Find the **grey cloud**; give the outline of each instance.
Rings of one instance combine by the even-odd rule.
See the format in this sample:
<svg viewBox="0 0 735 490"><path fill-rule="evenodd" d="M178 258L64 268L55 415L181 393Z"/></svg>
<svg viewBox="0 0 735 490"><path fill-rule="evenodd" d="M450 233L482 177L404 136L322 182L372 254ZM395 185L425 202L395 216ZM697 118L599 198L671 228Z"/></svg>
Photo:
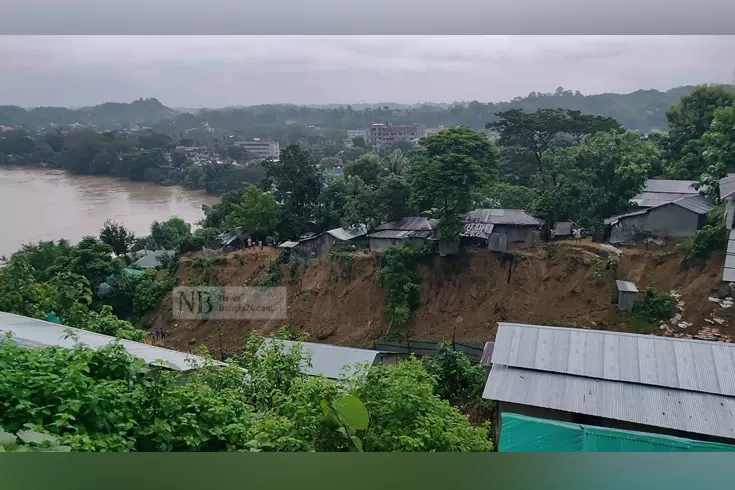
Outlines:
<svg viewBox="0 0 735 490"><path fill-rule="evenodd" d="M307 104L396 101L405 103L464 100L498 101L524 95L532 91L551 91L560 86L585 93L627 92L642 88L666 89L685 84L731 82L735 36L381 36L0 36L0 66L4 67L0 83L0 104L77 106L155 96L170 106L218 106L284 102Z"/></svg>

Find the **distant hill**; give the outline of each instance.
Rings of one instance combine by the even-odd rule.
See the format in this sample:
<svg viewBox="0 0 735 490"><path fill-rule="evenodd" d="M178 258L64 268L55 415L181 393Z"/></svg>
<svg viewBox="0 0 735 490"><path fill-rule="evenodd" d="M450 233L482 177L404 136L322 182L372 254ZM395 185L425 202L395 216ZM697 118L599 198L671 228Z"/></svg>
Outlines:
<svg viewBox="0 0 735 490"><path fill-rule="evenodd" d="M75 109L56 107L39 107L27 110L17 106L0 106L0 124L5 125L26 127L36 129L54 125L65 126L76 124L93 126L103 129L113 129L131 127L137 125L152 125L160 122L165 119L174 118L179 112L165 106L156 98L141 99L128 103L119 103L109 102L94 106Z"/></svg>
<svg viewBox="0 0 735 490"><path fill-rule="evenodd" d="M626 127L646 133L667 127L665 113L668 108L692 90L695 86L683 86L664 91L654 90L640 90L627 94L607 94L584 95L577 91L558 89L553 93L532 93L524 97L517 97L510 101L495 103L466 102L449 104L429 103L411 105L392 103L341 105L299 106L291 104L274 104L216 109L170 109L154 98L137 100L130 103L106 103L91 107L77 109L42 107L28 110L15 106L0 106L0 125L40 128L53 124L60 125L80 124L91 125L103 129L112 129L137 125L155 125L162 130L180 131L204 125L229 131L247 131L257 127L282 126L286 121L337 129L361 128L376 122L400 122L424 124L428 127L459 125L467 125L480 130L489 121L496 120L494 113L511 109L522 109L531 112L541 108L560 108L576 110L589 114L612 117ZM726 89L735 90L735 86L725 85ZM393 115L396 109L406 110Z"/></svg>

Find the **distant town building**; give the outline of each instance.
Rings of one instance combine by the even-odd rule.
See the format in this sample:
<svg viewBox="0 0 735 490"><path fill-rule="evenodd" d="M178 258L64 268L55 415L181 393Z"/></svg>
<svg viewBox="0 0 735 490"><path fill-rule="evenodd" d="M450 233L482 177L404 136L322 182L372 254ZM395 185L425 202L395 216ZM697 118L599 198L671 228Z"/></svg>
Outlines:
<svg viewBox="0 0 735 490"><path fill-rule="evenodd" d="M347 130L347 135L349 139L352 139L357 137L361 137L365 139L367 142L369 130L365 129L353 129L351 130Z"/></svg>
<svg viewBox="0 0 735 490"><path fill-rule="evenodd" d="M397 117L404 117L408 115L408 110L404 109L397 109L393 111L392 112L392 116Z"/></svg>
<svg viewBox="0 0 735 490"><path fill-rule="evenodd" d="M424 136L429 137L427 136L432 136L437 134L442 130L445 128L441 125L440 127L434 128L426 128L424 131Z"/></svg>
<svg viewBox="0 0 735 490"><path fill-rule="evenodd" d="M235 145L240 147L260 158L278 158L280 154L280 146L278 142L268 141L264 141L259 139L255 139L250 141L244 141L236 142Z"/></svg>
<svg viewBox="0 0 735 490"><path fill-rule="evenodd" d="M424 136L424 131L422 127L418 125L393 125L389 123L376 123L371 126L368 141L371 146L378 148L386 148L398 141L411 141Z"/></svg>

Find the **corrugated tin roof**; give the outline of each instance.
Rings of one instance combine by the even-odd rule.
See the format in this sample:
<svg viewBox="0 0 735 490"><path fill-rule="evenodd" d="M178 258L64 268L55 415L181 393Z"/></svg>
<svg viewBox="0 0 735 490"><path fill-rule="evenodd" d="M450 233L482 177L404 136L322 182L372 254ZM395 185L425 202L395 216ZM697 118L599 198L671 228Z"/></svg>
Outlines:
<svg viewBox="0 0 735 490"><path fill-rule="evenodd" d="M673 193L661 193L643 192L630 200L638 206L644 208L656 207L690 195L691 194Z"/></svg>
<svg viewBox="0 0 735 490"><path fill-rule="evenodd" d="M735 194L735 174L730 174L726 177L725 177L719 181L719 189L720 199L724 200L728 198Z"/></svg>
<svg viewBox="0 0 735 490"><path fill-rule="evenodd" d="M423 231L430 231L436 228L437 221L433 219L421 217L407 217L396 221L380 225L375 228L377 231L384 230Z"/></svg>
<svg viewBox="0 0 735 490"><path fill-rule="evenodd" d="M340 379L344 367L351 367L357 363L367 363L370 365L374 365L380 362L380 352L372 350L353 348L324 344L301 342L303 352L308 352L311 356L311 367L304 365L302 367L304 374L315 376L323 375L330 379ZM281 342L289 349L293 348L298 342L282 340ZM275 339L265 339L267 345L273 342Z"/></svg>
<svg viewBox="0 0 735 490"><path fill-rule="evenodd" d="M293 241L287 241L282 243L277 247L282 248L293 248L298 245L299 242Z"/></svg>
<svg viewBox="0 0 735 490"><path fill-rule="evenodd" d="M730 230L727 249L723 271L723 281L730 282L735 282L735 230Z"/></svg>
<svg viewBox="0 0 735 490"><path fill-rule="evenodd" d="M633 292L637 294L638 290L634 283L627 281L620 280L616 280L616 285L618 290L622 292Z"/></svg>
<svg viewBox="0 0 735 490"><path fill-rule="evenodd" d="M650 179L646 181L642 192L659 193L693 194L697 194L697 190L692 187L697 181L684 180Z"/></svg>
<svg viewBox="0 0 735 490"><path fill-rule="evenodd" d="M684 195L672 201L667 201L644 209L604 219L604 225L613 225L621 219L647 214L653 210L668 205L675 205L701 215L708 213L713 207L712 202L703 196L698 195Z"/></svg>
<svg viewBox="0 0 735 490"><path fill-rule="evenodd" d="M499 323L492 360L493 364L593 378L663 387L735 397L735 344L713 342L604 331L507 323Z"/></svg>
<svg viewBox="0 0 735 490"><path fill-rule="evenodd" d="M620 219L647 214L649 210L647 209L645 210L641 210L619 215L604 219L604 225L613 225L619 221Z"/></svg>
<svg viewBox="0 0 735 490"><path fill-rule="evenodd" d="M466 237L488 239L494 228L495 224L473 223L469 223L465 225L464 231L461 234L461 236Z"/></svg>
<svg viewBox="0 0 735 490"><path fill-rule="evenodd" d="M332 236L340 240L347 241L351 240L358 237L363 236L367 234L367 227L364 225L360 225L352 227L331 229L327 232Z"/></svg>
<svg viewBox="0 0 735 490"><path fill-rule="evenodd" d="M693 195L677 199L671 203L689 210L698 214L705 214L712 210L714 206L712 204L710 200L700 195Z"/></svg>
<svg viewBox="0 0 735 490"><path fill-rule="evenodd" d="M161 267L161 259L175 255L175 251L162 250L158 250L153 252L138 260L133 264L141 269Z"/></svg>
<svg viewBox="0 0 735 490"><path fill-rule="evenodd" d="M465 223L479 223L501 225L538 226L541 222L523 210L513 209L476 209L464 215L464 219Z"/></svg>
<svg viewBox="0 0 735 490"><path fill-rule="evenodd" d="M369 235L368 234L368 238L387 239L396 239L419 238L428 238L432 236L432 231L418 231L396 230L383 230L381 231L377 231Z"/></svg>
<svg viewBox="0 0 735 490"><path fill-rule="evenodd" d="M193 361L199 364L204 362L203 358L193 355L129 340L119 340L113 337L13 314L0 312L0 337L4 338L6 332L12 332L14 341L21 347L32 348L53 347L72 348L76 345L76 341L68 337L65 331L69 328L78 338L79 342L91 348L96 349L117 341L131 354L140 358L152 365L158 365L157 360L163 360L166 367L180 371L189 371L194 369L187 360ZM224 365L224 363L213 361L216 365Z"/></svg>
<svg viewBox="0 0 735 490"><path fill-rule="evenodd" d="M659 427L728 438L735 438L735 397L703 393L631 383L591 378L503 366L493 363L482 398L589 415ZM676 377L675 366L669 365L672 375ZM496 344L495 353L499 350Z"/></svg>

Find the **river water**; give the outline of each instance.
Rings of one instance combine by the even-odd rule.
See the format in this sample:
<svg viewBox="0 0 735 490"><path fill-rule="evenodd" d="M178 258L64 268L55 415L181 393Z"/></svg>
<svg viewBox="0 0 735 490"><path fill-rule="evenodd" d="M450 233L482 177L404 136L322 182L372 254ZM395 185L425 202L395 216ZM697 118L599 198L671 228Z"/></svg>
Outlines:
<svg viewBox="0 0 735 490"><path fill-rule="evenodd" d="M149 182L139 182L95 176L73 176L61 170L21 167L0 166L0 255L10 255L26 243L65 238L74 242L88 235L97 236L105 221L109 219L125 225L137 235L148 235L152 221L161 221L177 216L192 224L203 217L202 204L215 204L220 199L200 191L189 191L179 187L163 187Z"/></svg>

